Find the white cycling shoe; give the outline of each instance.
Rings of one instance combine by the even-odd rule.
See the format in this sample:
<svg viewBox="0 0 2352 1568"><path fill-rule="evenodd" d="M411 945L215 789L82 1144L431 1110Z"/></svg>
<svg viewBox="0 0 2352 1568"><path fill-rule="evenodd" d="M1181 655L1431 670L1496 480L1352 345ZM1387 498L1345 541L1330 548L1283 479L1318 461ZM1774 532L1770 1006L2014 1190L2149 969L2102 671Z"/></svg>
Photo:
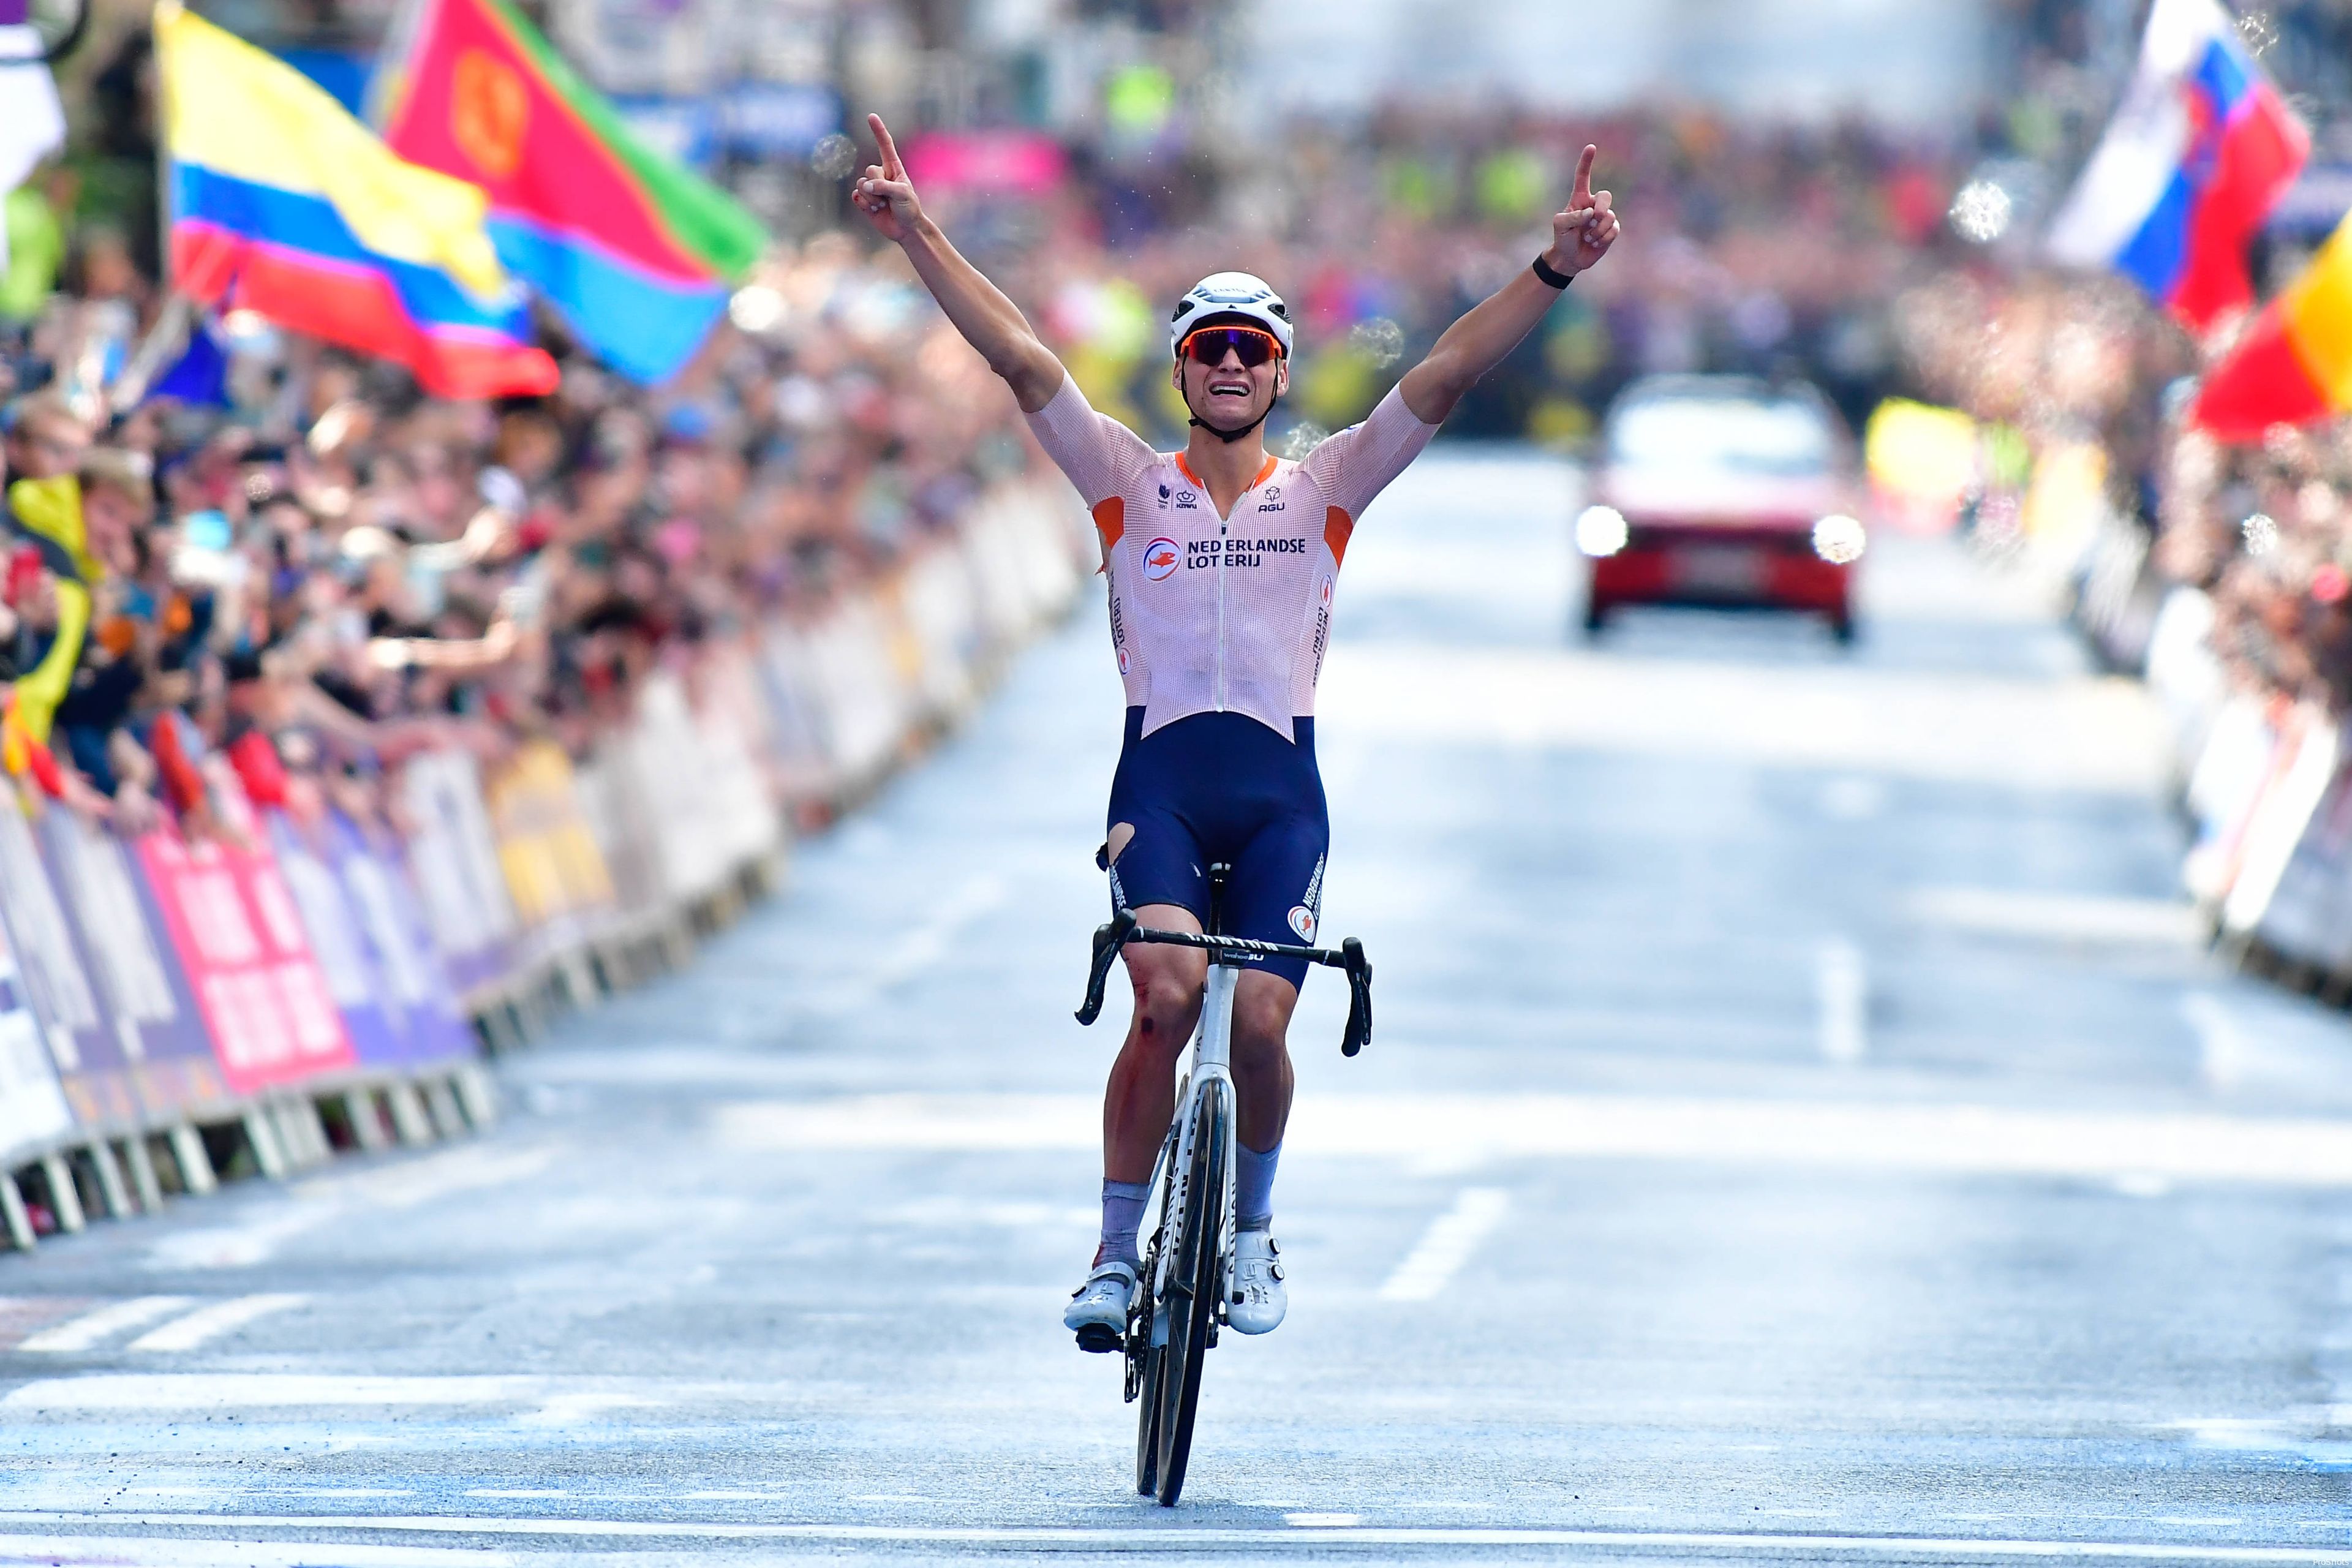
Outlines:
<svg viewBox="0 0 2352 1568"><path fill-rule="evenodd" d="M1065 1314L1065 1325L1075 1331L1080 1350L1105 1354L1121 1349L1138 1278L1137 1268L1129 1263L1114 1259L1097 1265L1076 1292Z"/></svg>
<svg viewBox="0 0 2352 1568"><path fill-rule="evenodd" d="M1244 1334L1264 1334L1280 1325L1286 1312L1286 1287L1277 1243L1267 1229L1238 1231L1234 1236L1233 1277L1227 1300L1227 1319L1234 1330Z"/></svg>

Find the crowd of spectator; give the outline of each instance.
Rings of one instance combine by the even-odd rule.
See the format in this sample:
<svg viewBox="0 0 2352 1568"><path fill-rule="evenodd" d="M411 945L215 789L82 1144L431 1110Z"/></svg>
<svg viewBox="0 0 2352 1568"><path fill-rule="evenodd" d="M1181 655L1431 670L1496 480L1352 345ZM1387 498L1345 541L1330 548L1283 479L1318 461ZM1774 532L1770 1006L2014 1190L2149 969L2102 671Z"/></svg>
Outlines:
<svg viewBox="0 0 2352 1568"><path fill-rule="evenodd" d="M298 793L312 782L363 797L381 765L414 747L549 735L577 753L626 712L636 675L767 616L813 609L887 573L923 534L950 525L991 479L1038 466L1008 398L940 319L897 255L844 229L777 248L698 360L671 386L635 388L562 346L562 384L550 398L481 405L421 399L403 373L238 317L205 326L228 351L225 394L125 400L125 366L162 311L152 264L102 195L59 170L11 196L11 233L24 235L0 309L0 411L15 551L0 626L16 744L47 739L75 805L137 827L162 799L201 812L205 756L253 759L259 734ZM1587 140L1603 148L1596 177L1629 216L1622 262L1585 280L1455 414L1453 433L1576 441L1622 384L1643 373L1711 368L1806 374L1824 385L1857 425L1903 373L1891 303L1971 254L1944 219L1962 172L1986 151L1855 124L1745 125L1692 110L1595 119L1397 108L1361 124L1295 124L1283 159L1243 163L1076 145L1067 179L1045 196L929 193L952 231L1030 311L1098 405L1171 441L1183 426L1165 374L1165 303L1202 273L1242 266L1276 281L1302 326L1293 393L1272 429L1291 450L1359 416L1451 320L1536 254Z"/></svg>
<svg viewBox="0 0 2352 1568"><path fill-rule="evenodd" d="M1943 277L1898 297L1892 314L1908 379L1927 395L1967 412L1980 423L1980 457L1964 519L1989 552L2010 554L2046 544L2060 563L2082 567L2101 527L2137 532L2146 542L2143 571L2159 592L2175 584L2204 592L2214 608L2210 644L2236 690L2352 711L2352 422L2273 429L2259 443L2223 443L2183 420L2206 351L2126 284L2029 274L2006 278ZM2084 484L2067 492L2064 516L2034 516L2036 484L2069 462L2087 469Z"/></svg>
<svg viewBox="0 0 2352 1568"><path fill-rule="evenodd" d="M0 627L10 762L79 809L134 832L154 821L159 801L200 818L217 797L207 767L235 766L250 792L316 796L374 813L380 769L416 747L456 743L492 752L520 738L552 737L576 752L627 713L634 683L650 668L778 614L810 611L874 578L961 515L981 486L1025 464L1008 402L905 275L832 235L766 267L694 366L657 394L634 387L572 354L553 396L485 405L422 399L404 373L234 315L216 328L227 372L221 398L154 397L121 408L131 327L154 316L134 268L112 276L85 260L80 293L58 292L15 334L4 413L8 570Z"/></svg>
<svg viewBox="0 0 2352 1568"><path fill-rule="evenodd" d="M1454 435L1574 439L1626 381L1643 373L1708 369L1801 374L1820 383L1857 425L1897 374L1885 310L1904 284L1968 248L1944 222L1952 194L1982 147L1853 121L1810 126L1746 123L1696 110L1572 116L1398 105L1362 123L1300 121L1283 132L1284 155L1223 169L1186 155L1079 158L1073 187L1038 220L1003 223L979 200L950 203L948 216L985 235L1051 232L1050 244L1006 245L986 259L1011 267L1061 342L1077 350L1089 395L1166 432L1182 426L1157 357L1163 304L1204 272L1236 265L1274 279L1301 313L1299 363L1286 416L1324 430L1355 418L1390 374L1542 247L1585 142L1601 147L1594 180L1627 216L1620 262L1578 284L1531 339L1465 401L1449 427Z"/></svg>

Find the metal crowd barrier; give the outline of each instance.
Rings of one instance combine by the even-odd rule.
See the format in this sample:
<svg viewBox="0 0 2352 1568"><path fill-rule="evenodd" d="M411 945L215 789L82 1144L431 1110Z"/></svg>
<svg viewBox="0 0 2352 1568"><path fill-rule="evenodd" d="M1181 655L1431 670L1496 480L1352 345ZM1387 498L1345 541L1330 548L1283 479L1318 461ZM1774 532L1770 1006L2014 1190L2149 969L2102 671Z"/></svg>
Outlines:
<svg viewBox="0 0 2352 1568"><path fill-rule="evenodd" d="M520 1046L559 1015L686 963L704 938L782 886L791 838L852 808L961 719L1024 640L1071 608L1092 564L1092 534L1059 482L1010 486L984 496L961 525L926 542L890 581L711 647L644 685L631 722L579 763L554 743L531 741L488 766L463 752L431 752L403 763L396 784L403 834L327 809L255 809L223 768L213 790L240 819L236 835L193 842L170 826L127 842L0 778L0 1220L13 1247L214 1191L226 1176L286 1177L347 1152L424 1144L488 1128L497 1109L483 1056Z"/></svg>

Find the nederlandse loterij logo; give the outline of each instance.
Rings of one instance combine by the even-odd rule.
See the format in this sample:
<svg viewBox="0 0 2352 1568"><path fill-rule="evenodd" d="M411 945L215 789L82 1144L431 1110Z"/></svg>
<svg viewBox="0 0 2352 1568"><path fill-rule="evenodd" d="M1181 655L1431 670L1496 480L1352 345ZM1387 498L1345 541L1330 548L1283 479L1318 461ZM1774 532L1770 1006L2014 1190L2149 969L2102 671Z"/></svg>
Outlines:
<svg viewBox="0 0 2352 1568"><path fill-rule="evenodd" d="M1148 542L1143 551L1143 572L1148 579L1155 582L1166 579L1178 569L1182 558L1177 541L1165 536L1158 536Z"/></svg>

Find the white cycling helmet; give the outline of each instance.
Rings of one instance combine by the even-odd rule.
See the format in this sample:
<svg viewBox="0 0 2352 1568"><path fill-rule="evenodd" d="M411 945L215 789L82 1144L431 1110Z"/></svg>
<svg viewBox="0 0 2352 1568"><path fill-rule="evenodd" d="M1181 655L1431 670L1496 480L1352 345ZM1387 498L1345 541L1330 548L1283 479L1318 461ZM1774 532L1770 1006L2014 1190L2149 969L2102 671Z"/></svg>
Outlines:
<svg viewBox="0 0 2352 1568"><path fill-rule="evenodd" d="M1291 356L1294 331L1284 301L1263 279L1245 272L1231 271L1210 275L1194 285L1178 302L1171 318L1169 342L1171 357L1175 356L1187 331L1199 321L1212 317L1238 317L1264 327L1276 337L1285 360Z"/></svg>

